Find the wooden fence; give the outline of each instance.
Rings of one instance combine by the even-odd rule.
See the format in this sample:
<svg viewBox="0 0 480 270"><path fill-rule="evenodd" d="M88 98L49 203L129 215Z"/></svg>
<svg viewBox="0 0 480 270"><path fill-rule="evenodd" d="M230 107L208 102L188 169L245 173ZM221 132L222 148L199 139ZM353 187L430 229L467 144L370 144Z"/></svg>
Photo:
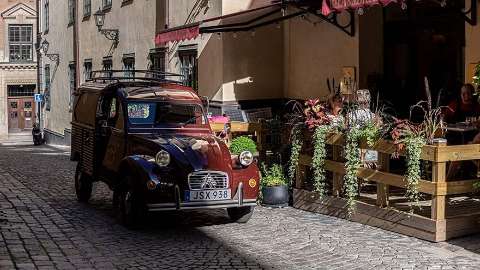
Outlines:
<svg viewBox="0 0 480 270"><path fill-rule="evenodd" d="M480 227L478 223L480 215L480 205L476 204L471 195L474 191L473 184L478 179L455 181L446 179L447 163L454 161L480 160L480 145L468 145L448 146L444 144L430 145L423 146L421 160L431 161L431 179L421 179L417 189L431 199L425 209L430 209L429 214L421 211L416 213L403 209L404 211L392 206L389 192L391 187L405 188L407 183L403 175L390 171L391 154L395 152L395 146L389 141L381 140L374 147L370 148L362 141L360 148L375 150L379 152L378 169L372 169L362 166L358 171L359 180L376 183L376 200L358 200L354 214L348 218L346 211L346 200L341 198L343 178L345 167L341 154L345 140L343 134L331 134L326 142L333 147L332 156L325 164L326 170L332 172L332 195L325 198L319 198L317 194L303 188L306 177L307 168L311 166L311 156L302 154L299 161L299 167L294 192L294 206L301 209L351 219L351 220L432 241L444 241L451 238L480 231ZM452 203L449 198L459 198Z"/></svg>

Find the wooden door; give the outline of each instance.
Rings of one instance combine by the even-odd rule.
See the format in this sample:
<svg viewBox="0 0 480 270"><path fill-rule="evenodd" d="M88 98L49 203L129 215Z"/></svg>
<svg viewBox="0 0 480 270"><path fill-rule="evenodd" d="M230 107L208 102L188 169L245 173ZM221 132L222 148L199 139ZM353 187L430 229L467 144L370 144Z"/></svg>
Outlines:
<svg viewBox="0 0 480 270"><path fill-rule="evenodd" d="M32 128L35 121L35 104L33 98L29 97L23 98L8 98L8 109L9 119L8 123L9 131L14 132Z"/></svg>
<svg viewBox="0 0 480 270"><path fill-rule="evenodd" d="M18 99L8 99L8 126L9 130L14 131L19 131L20 129L19 122L19 115L20 115L19 111L20 103Z"/></svg>
<svg viewBox="0 0 480 270"><path fill-rule="evenodd" d="M23 118L23 129L30 129L32 128L34 123L35 123L35 104L33 98L26 98L22 99L23 106L22 107L23 111L21 114Z"/></svg>

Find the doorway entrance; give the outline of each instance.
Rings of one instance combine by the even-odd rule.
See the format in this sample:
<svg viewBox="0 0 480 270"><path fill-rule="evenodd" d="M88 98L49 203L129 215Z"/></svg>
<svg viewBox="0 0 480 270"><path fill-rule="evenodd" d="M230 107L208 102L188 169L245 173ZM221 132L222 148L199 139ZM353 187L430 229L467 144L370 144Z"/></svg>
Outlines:
<svg viewBox="0 0 480 270"><path fill-rule="evenodd" d="M440 100L443 105L456 95L464 79L465 22L459 11L464 5L463 1L455 0L445 7L427 1L409 2L408 10L403 10L397 5L390 5L385 8L384 19L384 63L385 85L388 89L385 97L397 111L398 115L408 117L409 107L421 100L425 100L425 77L427 77L432 95L435 100L441 92Z"/></svg>
<svg viewBox="0 0 480 270"><path fill-rule="evenodd" d="M8 97L7 103L8 109L8 125L9 133L13 133L31 129L35 121L35 108L34 97L35 85L7 85Z"/></svg>

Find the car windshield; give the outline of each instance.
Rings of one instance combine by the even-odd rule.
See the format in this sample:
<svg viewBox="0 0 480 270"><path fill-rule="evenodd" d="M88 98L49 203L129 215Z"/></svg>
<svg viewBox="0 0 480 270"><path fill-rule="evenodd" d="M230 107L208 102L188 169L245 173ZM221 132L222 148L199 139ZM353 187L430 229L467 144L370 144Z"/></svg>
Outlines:
<svg viewBox="0 0 480 270"><path fill-rule="evenodd" d="M207 123L202 107L197 104L169 103L170 102L142 102L132 101L128 103L128 118L130 123L134 125L147 125L151 126L162 125L181 125L194 124L199 125Z"/></svg>

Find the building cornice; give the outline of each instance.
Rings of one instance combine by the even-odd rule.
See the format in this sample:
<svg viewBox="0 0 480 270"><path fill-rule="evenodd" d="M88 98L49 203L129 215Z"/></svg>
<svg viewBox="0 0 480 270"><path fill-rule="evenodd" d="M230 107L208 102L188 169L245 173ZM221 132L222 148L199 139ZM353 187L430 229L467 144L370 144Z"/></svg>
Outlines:
<svg viewBox="0 0 480 270"><path fill-rule="evenodd" d="M28 63L14 64L7 62L1 63L0 61L0 70L36 70L38 65L36 64L38 63Z"/></svg>
<svg viewBox="0 0 480 270"><path fill-rule="evenodd" d="M16 17L14 15L17 11L22 10L29 14L25 17L36 18L37 14L37 13L34 9L27 5L23 3L19 3L7 9L1 13L1 17L6 18Z"/></svg>

